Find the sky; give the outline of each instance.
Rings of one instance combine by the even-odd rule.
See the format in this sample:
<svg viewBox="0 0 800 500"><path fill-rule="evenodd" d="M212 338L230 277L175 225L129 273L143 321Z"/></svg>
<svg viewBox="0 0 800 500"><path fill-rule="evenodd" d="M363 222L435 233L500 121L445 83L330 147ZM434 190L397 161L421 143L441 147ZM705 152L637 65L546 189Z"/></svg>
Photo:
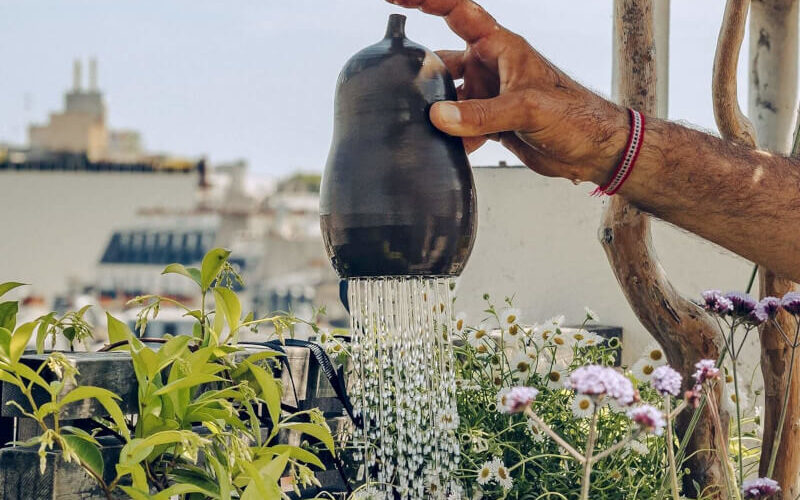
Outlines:
<svg viewBox="0 0 800 500"><path fill-rule="evenodd" d="M113 0L0 0L0 142L26 143L27 123L45 121L49 113L63 108L63 94L71 85L72 60L98 58L100 88L105 93L110 127L140 130L148 150L195 156L206 155L213 163L245 158L254 174L283 176L295 170L322 171L332 136L334 87L339 70L352 54L383 37L387 15L403 10L379 0ZM585 85L607 96L610 92L612 0L485 0L483 4L503 25L525 36L539 51ZM715 129L711 104L711 68L724 2L717 0L672 0L669 116L708 129ZM463 42L450 32L443 20L414 11L406 11L408 37L433 49L463 47ZM520 163L499 145L491 144L472 154L472 164ZM740 85L741 102L747 85ZM740 82L745 76L740 63ZM746 43L741 58L746 60Z"/></svg>

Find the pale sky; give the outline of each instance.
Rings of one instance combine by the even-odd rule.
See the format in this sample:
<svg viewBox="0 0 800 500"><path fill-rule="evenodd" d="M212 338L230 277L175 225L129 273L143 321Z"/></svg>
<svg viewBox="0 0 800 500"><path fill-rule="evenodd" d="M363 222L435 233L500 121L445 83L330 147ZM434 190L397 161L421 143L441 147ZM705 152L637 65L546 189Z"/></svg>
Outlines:
<svg viewBox="0 0 800 500"><path fill-rule="evenodd" d="M324 165L331 137L334 85L340 68L353 53L383 37L387 15L403 10L379 0L241 0L231 1L181 0L0 0L0 142L25 143L27 123L45 121L48 113L62 108L62 94L71 84L72 60L94 56L99 61L99 85L105 94L111 127L139 129L149 150L196 156L205 154L214 162L247 158L254 173L281 175L296 169L319 171ZM486 0L482 3L503 25L522 34L546 56L584 84L608 96L611 89L611 0ZM706 129L714 129L711 101L711 66L724 3L720 0L672 0L670 118L685 120ZM441 19L407 10L407 36L433 49L463 47ZM500 160L519 163L499 146L488 146L471 155L473 165L495 164ZM744 95L744 65L740 63L740 100Z"/></svg>

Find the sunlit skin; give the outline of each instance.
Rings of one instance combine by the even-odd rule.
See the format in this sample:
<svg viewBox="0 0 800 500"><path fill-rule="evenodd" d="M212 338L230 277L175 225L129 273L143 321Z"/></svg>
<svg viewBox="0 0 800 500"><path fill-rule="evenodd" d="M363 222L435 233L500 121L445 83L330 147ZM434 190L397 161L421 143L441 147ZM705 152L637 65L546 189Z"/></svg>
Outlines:
<svg viewBox="0 0 800 500"><path fill-rule="evenodd" d="M387 0L391 3L443 17L452 30L467 43L464 51L438 51L455 80L463 82L458 86L458 101L436 103L429 114L435 126L452 135L461 136L468 151L474 151L490 139L499 141L536 173L602 185L609 180L624 150L629 129L628 111L580 85L540 55L524 38L501 27L493 17L471 0ZM716 243L793 280L800 281L800 161L750 149L671 122L647 117L647 130L643 148L633 172L618 194L639 208Z"/></svg>

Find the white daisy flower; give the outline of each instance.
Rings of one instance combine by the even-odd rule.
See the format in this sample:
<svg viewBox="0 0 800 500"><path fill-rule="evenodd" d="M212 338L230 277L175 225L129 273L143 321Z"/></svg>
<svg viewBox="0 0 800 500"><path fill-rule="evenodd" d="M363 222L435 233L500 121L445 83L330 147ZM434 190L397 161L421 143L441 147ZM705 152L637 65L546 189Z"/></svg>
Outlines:
<svg viewBox="0 0 800 500"><path fill-rule="evenodd" d="M529 418L527 420L527 428L533 442L540 442L544 440L547 435L543 432L535 421Z"/></svg>
<svg viewBox="0 0 800 500"><path fill-rule="evenodd" d="M587 332L585 337L584 344L586 347L599 345L605 342L607 339L603 337L595 332Z"/></svg>
<svg viewBox="0 0 800 500"><path fill-rule="evenodd" d="M646 455L650 452L646 444L636 439L632 439L626 446L627 449L639 455Z"/></svg>
<svg viewBox="0 0 800 500"><path fill-rule="evenodd" d="M518 380L526 380L530 377L532 370L532 360L525 351L518 350L511 355L508 359L512 372L513 377Z"/></svg>
<svg viewBox="0 0 800 500"><path fill-rule="evenodd" d="M648 359L652 365L656 367L661 366L667 364L666 356L660 346L656 344L651 344L643 353L642 357Z"/></svg>
<svg viewBox="0 0 800 500"><path fill-rule="evenodd" d="M591 321L597 322L600 321L599 316L591 309L587 307L584 307L584 308L586 315L586 320Z"/></svg>
<svg viewBox="0 0 800 500"><path fill-rule="evenodd" d="M513 480L511 476L510 472L506 466L501 462L497 467L495 473L495 477L498 483L502 486L504 490L510 490L513 485Z"/></svg>
<svg viewBox="0 0 800 500"><path fill-rule="evenodd" d="M651 359L647 358L642 358L637 360L631 368L632 373L637 380L643 382L649 382L651 379L653 373L658 366L653 363Z"/></svg>
<svg viewBox="0 0 800 500"><path fill-rule="evenodd" d="M494 478L494 472L492 468L492 462L485 462L478 471L476 480L480 485L484 485L493 480Z"/></svg>
<svg viewBox="0 0 800 500"><path fill-rule="evenodd" d="M737 402L735 384L731 383L725 385L723 392L724 401L729 414L734 417L736 413L736 400ZM747 393L743 387L739 387L739 405L742 412L747 408L749 403Z"/></svg>
<svg viewBox="0 0 800 500"><path fill-rule="evenodd" d="M490 335L490 326L484 321L476 328L470 329L467 338L468 342L481 354L486 354L489 350L488 342L493 342Z"/></svg>
<svg viewBox="0 0 800 500"><path fill-rule="evenodd" d="M466 319L467 317L465 312L459 312L455 318L454 324L455 332L460 335L464 337L467 326Z"/></svg>
<svg viewBox="0 0 800 500"><path fill-rule="evenodd" d="M590 417L593 413L596 405L590 396L582 394L576 394L573 401L572 406L573 415L577 418L581 418Z"/></svg>
<svg viewBox="0 0 800 500"><path fill-rule="evenodd" d="M516 308L505 308L499 315L501 326L503 329L507 329L510 325L515 325L519 322L520 316L520 310Z"/></svg>
<svg viewBox="0 0 800 500"><path fill-rule="evenodd" d="M542 377L545 379L546 386L551 389L560 389L564 388L564 385L567 380L567 373L565 368L559 362L552 364L547 364Z"/></svg>

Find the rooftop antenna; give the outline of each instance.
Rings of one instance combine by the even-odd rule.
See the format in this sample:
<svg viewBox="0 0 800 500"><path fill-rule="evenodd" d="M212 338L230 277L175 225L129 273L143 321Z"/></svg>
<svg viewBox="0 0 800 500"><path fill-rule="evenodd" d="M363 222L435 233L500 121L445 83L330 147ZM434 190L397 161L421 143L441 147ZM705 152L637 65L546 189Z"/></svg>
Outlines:
<svg viewBox="0 0 800 500"><path fill-rule="evenodd" d="M97 83L97 62L96 58L91 58L89 61L89 91L95 92L98 90Z"/></svg>
<svg viewBox="0 0 800 500"><path fill-rule="evenodd" d="M75 59L73 63L73 91L78 92L81 90L81 63L79 59Z"/></svg>

